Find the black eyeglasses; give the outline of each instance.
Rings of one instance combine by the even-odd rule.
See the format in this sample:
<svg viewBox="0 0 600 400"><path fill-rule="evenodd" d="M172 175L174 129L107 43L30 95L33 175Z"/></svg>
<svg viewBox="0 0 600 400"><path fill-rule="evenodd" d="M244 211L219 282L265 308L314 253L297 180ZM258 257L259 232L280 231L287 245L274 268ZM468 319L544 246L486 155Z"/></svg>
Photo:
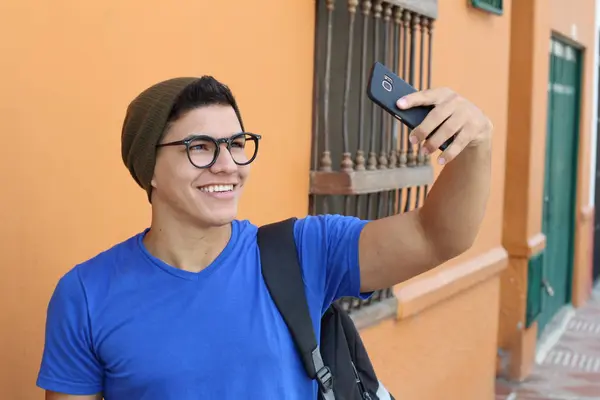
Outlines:
<svg viewBox="0 0 600 400"><path fill-rule="evenodd" d="M215 163L219 156L220 152L221 144L225 144L233 160L236 164L241 166L250 164L256 158L258 150L258 146L261 136L253 133L240 133L227 138L216 139L206 135L199 135L191 136L183 140L159 144L156 147L183 145L186 147L187 156L191 164L198 168L209 168Z"/></svg>

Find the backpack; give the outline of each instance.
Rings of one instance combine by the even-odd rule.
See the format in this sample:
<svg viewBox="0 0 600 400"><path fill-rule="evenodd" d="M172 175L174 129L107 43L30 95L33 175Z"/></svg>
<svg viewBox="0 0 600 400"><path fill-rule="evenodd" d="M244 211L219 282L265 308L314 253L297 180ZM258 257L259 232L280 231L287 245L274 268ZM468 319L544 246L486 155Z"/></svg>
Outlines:
<svg viewBox="0 0 600 400"><path fill-rule="evenodd" d="M272 298L289 330L308 376L318 381L320 400L395 400L378 379L371 362L358 332L351 318L344 309L334 302L326 311L321 320L320 347L317 342L305 295L303 279L294 237L294 225L297 218L292 218L259 227L257 240L260 252L263 278Z"/></svg>

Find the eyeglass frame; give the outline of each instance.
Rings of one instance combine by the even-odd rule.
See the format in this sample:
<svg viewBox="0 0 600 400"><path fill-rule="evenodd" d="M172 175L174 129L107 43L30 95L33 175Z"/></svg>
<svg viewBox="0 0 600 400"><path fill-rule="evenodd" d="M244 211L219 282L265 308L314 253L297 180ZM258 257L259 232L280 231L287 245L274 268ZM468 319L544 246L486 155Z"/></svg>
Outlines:
<svg viewBox="0 0 600 400"><path fill-rule="evenodd" d="M169 146L185 145L186 149L186 152L189 162L195 167L200 169L211 168L216 162L220 154L221 148L221 144L226 144L229 152L235 164L239 166L244 166L248 165L254 161L258 154L259 146L259 142L262 137L261 135L248 132L241 132L231 136L228 138L222 138L216 139L208 135L193 135L181 140L157 144L157 148ZM216 145L212 162L205 166L199 167L192 161L190 153L190 146L192 142L199 139L212 141ZM246 135L250 136L255 143L256 147L253 157L247 163L238 163L231 154L231 146L234 140Z"/></svg>

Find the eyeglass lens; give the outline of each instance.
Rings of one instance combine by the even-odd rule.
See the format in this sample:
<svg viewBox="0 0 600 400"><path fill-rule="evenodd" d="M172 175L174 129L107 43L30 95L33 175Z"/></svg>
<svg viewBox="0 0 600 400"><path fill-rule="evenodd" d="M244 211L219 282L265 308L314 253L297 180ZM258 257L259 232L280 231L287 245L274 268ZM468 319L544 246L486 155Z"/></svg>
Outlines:
<svg viewBox="0 0 600 400"><path fill-rule="evenodd" d="M198 167L203 167L212 163L215 157L217 149L217 144L215 141L208 139L194 139L189 146L189 154L191 162ZM230 152L232 158L236 164L243 165L247 164L254 157L257 150L257 144L255 139L249 135L238 135L231 141ZM226 150L222 148L221 150Z"/></svg>

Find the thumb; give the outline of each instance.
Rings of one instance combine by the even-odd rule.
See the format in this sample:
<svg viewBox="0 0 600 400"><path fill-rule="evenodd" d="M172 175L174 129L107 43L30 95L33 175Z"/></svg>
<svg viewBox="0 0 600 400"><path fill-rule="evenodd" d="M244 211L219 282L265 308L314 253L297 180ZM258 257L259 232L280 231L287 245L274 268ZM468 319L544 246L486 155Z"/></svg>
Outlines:
<svg viewBox="0 0 600 400"><path fill-rule="evenodd" d="M450 94L446 89L440 88L442 89L428 89L420 91L415 92L402 97L398 100L396 104L398 108L402 109L406 109L419 106L423 106L436 105L442 103Z"/></svg>

